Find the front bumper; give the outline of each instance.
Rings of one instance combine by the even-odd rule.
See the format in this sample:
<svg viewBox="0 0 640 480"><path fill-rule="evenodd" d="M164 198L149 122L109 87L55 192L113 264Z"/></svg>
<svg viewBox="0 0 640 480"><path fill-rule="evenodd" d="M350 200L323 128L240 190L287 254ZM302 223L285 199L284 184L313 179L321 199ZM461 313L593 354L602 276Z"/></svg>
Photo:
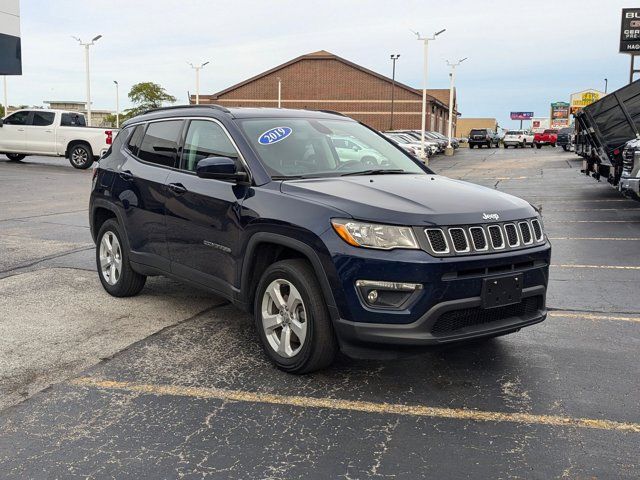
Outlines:
<svg viewBox="0 0 640 480"><path fill-rule="evenodd" d="M509 333L543 321L547 314L545 301L546 286L541 285L534 287L530 287L523 290L521 303L493 309L482 309L480 296L442 302L435 305L417 320L409 324L370 324L339 319L334 324L344 352L353 356L362 356L362 352L369 352L363 356L375 356L370 354L379 348L391 351L400 347L427 347Z"/></svg>
<svg viewBox="0 0 640 480"><path fill-rule="evenodd" d="M335 328L343 350L348 354L355 347L387 348L392 347L421 347L447 343L511 331L544 320L546 314L545 299L551 250L549 243L519 250L481 255L457 256L435 258L423 251L403 250L379 251L349 247L332 232L328 232L323 239L329 250L332 266L329 280L336 300L337 311L333 317ZM510 309L500 312L501 307L486 310L479 308L484 279L513 273L522 275L523 298L534 298L538 303L523 310ZM417 283L423 287L400 309L385 309L365 304L355 285L358 280ZM456 324L448 328L442 328L439 322L451 321ZM475 320L467 323L467 317Z"/></svg>
<svg viewBox="0 0 640 480"><path fill-rule="evenodd" d="M640 178L627 178L621 177L619 184L619 188L620 192L626 196L635 200L640 201Z"/></svg>

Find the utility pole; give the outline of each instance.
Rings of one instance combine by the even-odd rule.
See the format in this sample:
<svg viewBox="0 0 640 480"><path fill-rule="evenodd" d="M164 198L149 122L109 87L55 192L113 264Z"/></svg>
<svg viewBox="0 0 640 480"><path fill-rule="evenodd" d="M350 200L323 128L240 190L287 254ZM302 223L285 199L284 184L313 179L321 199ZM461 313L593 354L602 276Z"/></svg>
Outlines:
<svg viewBox="0 0 640 480"><path fill-rule="evenodd" d="M282 84L281 77L277 77L278 87L278 103L277 101L278 108L281 108L281 90Z"/></svg>
<svg viewBox="0 0 640 480"><path fill-rule="evenodd" d="M424 70L423 87L422 108L421 131L421 142L420 157L428 165L428 158L426 154L425 141L426 119L426 103L427 89L428 67L428 47L429 41L435 40L435 38L447 29L443 29L433 34L431 37L421 37L419 32L414 32L417 37L417 40L422 41L424 46Z"/></svg>
<svg viewBox="0 0 640 480"><path fill-rule="evenodd" d="M211 62L207 61L199 65L195 65L192 63L188 62L191 67L191 68L195 69L196 75L196 105L199 105L199 101L200 81L200 70L205 66Z"/></svg>
<svg viewBox="0 0 640 480"><path fill-rule="evenodd" d="M8 113L7 86L7 78L8 77L4 76L4 83L3 87L4 99L4 117L8 116L9 111Z"/></svg>
<svg viewBox="0 0 640 480"><path fill-rule="evenodd" d="M466 57L461 59L454 63L447 61L447 65L451 66L450 81L449 110L448 127L448 144L446 148L445 154L449 156L454 154L451 142L452 138L452 119L454 111L453 105L454 99L455 72L456 67L458 66L468 58Z"/></svg>
<svg viewBox="0 0 640 480"><path fill-rule="evenodd" d="M392 79L391 102L390 125L389 130L393 130L393 122L394 108L395 86L395 80L396 62L399 58L401 54L391 54L390 57L393 65L392 70Z"/></svg>
<svg viewBox="0 0 640 480"><path fill-rule="evenodd" d="M118 81L113 80L115 81L113 81L116 87L116 128L119 128L119 121L120 123L119 116L119 85Z"/></svg>
<svg viewBox="0 0 640 480"><path fill-rule="evenodd" d="M79 44L85 48L85 57L86 79L86 91L87 125L91 127L91 104L90 81L90 74L89 51L89 47L95 44L96 41L103 37L100 35L96 35L90 42L84 43L82 41L79 37L72 36Z"/></svg>
<svg viewBox="0 0 640 480"><path fill-rule="evenodd" d="M608 83L608 79L606 78L604 79L605 83L605 87L604 91L605 95L607 93Z"/></svg>

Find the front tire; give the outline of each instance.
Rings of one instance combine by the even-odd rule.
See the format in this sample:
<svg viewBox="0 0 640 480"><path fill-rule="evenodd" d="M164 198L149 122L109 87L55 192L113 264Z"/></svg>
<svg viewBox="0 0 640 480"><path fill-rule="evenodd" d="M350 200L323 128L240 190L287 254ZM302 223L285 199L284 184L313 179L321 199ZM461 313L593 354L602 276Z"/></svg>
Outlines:
<svg viewBox="0 0 640 480"><path fill-rule="evenodd" d="M96 263L99 277L103 287L110 295L117 297L126 297L133 296L139 293L145 285L146 277L134 271L131 267L129 260L129 253L126 247L122 230L119 224L114 219L108 219L101 227L97 236L96 253Z"/></svg>
<svg viewBox="0 0 640 480"><path fill-rule="evenodd" d="M537 145L536 143L536 148L539 149L541 149L542 145L538 143Z"/></svg>
<svg viewBox="0 0 640 480"><path fill-rule="evenodd" d="M279 261L267 268L259 281L254 300L254 314L257 331L266 354L278 368L289 373L304 374L325 368L332 363L338 350L337 342L321 288L314 272L306 260L298 259Z"/></svg>
<svg viewBox="0 0 640 480"><path fill-rule="evenodd" d="M93 153L91 147L87 144L82 143L78 143L69 147L68 157L71 164L74 168L79 169L87 169L93 164L94 160Z"/></svg>

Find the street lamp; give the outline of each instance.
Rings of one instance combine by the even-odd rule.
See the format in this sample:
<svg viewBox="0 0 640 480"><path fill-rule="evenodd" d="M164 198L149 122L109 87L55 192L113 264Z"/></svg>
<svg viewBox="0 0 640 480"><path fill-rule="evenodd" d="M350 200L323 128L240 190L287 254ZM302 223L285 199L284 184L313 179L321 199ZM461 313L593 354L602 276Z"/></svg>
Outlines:
<svg viewBox="0 0 640 480"><path fill-rule="evenodd" d="M205 66L211 62L207 61L199 65L194 65L193 63L187 62L196 72L196 105L200 104L199 103L200 78L200 70Z"/></svg>
<svg viewBox="0 0 640 480"><path fill-rule="evenodd" d="M607 93L608 83L608 79L606 78L604 79L605 83L605 87L604 91L605 95Z"/></svg>
<svg viewBox="0 0 640 480"><path fill-rule="evenodd" d="M390 54L390 58L393 64L392 71L392 79L391 102L391 106L390 125L389 130L393 129L394 102L395 88L395 76L396 62L399 58L401 54Z"/></svg>
<svg viewBox="0 0 640 480"><path fill-rule="evenodd" d="M420 32L414 32L418 40L423 42L424 48L424 72L423 87L422 110L421 147L420 154L421 159L426 163L428 163L428 159L425 150L426 111L427 82L428 70L428 42L434 39L447 30L443 29L433 34L431 37L421 37Z"/></svg>
<svg viewBox="0 0 640 480"><path fill-rule="evenodd" d="M72 36L79 44L85 48L85 56L86 78L86 90L87 112L87 125L91 127L91 105L90 82L90 75L89 52L89 47L95 44L96 41L103 37L101 35L96 35L90 42L84 43L82 41L79 37Z"/></svg>
<svg viewBox="0 0 640 480"><path fill-rule="evenodd" d="M7 78L5 74L4 78L4 82L3 89L4 98L3 100L4 102L4 117L8 116L8 112L7 87Z"/></svg>
<svg viewBox="0 0 640 480"><path fill-rule="evenodd" d="M449 112L448 125L448 143L446 151L446 155L452 155L453 151L451 143L452 137L452 125L453 109L454 95L453 97L455 78L455 68L467 59L467 57L460 59L455 63L447 61L447 65L451 67L450 80Z"/></svg>
<svg viewBox="0 0 640 480"><path fill-rule="evenodd" d="M278 87L278 104L277 102L278 108L281 108L281 90L282 82L281 77L277 77Z"/></svg>
<svg viewBox="0 0 640 480"><path fill-rule="evenodd" d="M115 84L116 90L116 128L119 128L119 85L118 81L114 80L113 83Z"/></svg>

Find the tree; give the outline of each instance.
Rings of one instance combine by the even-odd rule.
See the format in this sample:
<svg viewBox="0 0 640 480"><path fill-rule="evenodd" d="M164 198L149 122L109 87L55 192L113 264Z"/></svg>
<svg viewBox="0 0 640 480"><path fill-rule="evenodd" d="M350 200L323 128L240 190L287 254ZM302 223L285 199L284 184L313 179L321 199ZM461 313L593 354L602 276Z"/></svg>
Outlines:
<svg viewBox="0 0 640 480"><path fill-rule="evenodd" d="M128 95L129 99L136 105L125 113L129 116L133 116L150 109L162 107L163 102L174 103L176 102L176 98L166 92L166 90L158 84L151 82L143 82L133 85Z"/></svg>
<svg viewBox="0 0 640 480"><path fill-rule="evenodd" d="M153 82L143 82L133 85L128 94L129 98L135 106L120 113L120 124L129 119L135 116L143 113L147 110L161 107L164 102L172 103L176 102L176 98L166 92L164 88L158 84ZM116 126L116 114L110 114L105 117L104 122L114 127Z"/></svg>

